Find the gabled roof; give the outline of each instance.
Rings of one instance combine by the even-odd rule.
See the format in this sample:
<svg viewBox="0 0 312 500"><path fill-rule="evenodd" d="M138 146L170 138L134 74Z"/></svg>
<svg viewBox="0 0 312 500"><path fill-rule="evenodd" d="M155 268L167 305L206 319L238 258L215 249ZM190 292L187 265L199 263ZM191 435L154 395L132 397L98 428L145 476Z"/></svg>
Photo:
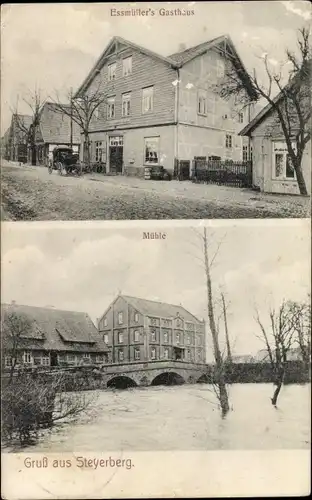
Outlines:
<svg viewBox="0 0 312 500"><path fill-rule="evenodd" d="M60 105L52 102L46 102L41 110L40 123L40 130L43 142L57 144L70 144L70 117L61 111ZM77 123L73 120L72 124L73 128L73 144L80 144L80 129ZM65 105L61 104L62 108L70 108L70 105Z"/></svg>
<svg viewBox="0 0 312 500"><path fill-rule="evenodd" d="M91 319L86 313L30 306L14 304L2 304L2 312L3 334L5 335L6 316L12 312L27 318L31 325L31 329L22 336L24 340L28 339L28 345L32 348L41 348L45 350L76 351L91 351L89 352L107 351L107 348ZM75 343L75 347L70 346L73 341Z"/></svg>
<svg viewBox="0 0 312 500"><path fill-rule="evenodd" d="M14 119L16 119L22 123L25 128L29 129L30 125L31 126L33 119L33 117L29 115L27 115L15 113L12 117L12 121L14 121Z"/></svg>
<svg viewBox="0 0 312 500"><path fill-rule="evenodd" d="M272 109L272 108L271 104L267 104L244 128L240 131L238 135L243 136L247 136L262 122ZM279 93L273 100L274 104L278 102L282 97L282 93Z"/></svg>
<svg viewBox="0 0 312 500"><path fill-rule="evenodd" d="M150 57L158 59L167 64L172 65L176 67L176 62L168 58L160 55L152 51L123 38L118 36L114 36L110 41L83 82L77 91L74 97L77 97L82 91L86 90L89 85L96 75L101 69L103 66L111 48L112 48L115 43L119 43L134 49Z"/></svg>
<svg viewBox="0 0 312 500"><path fill-rule="evenodd" d="M174 305L161 302L144 299L125 295L120 296L133 307L144 315L155 316L167 318L174 318L180 316L183 320L191 322L202 323L199 319L194 316L189 312L181 305Z"/></svg>
<svg viewBox="0 0 312 500"><path fill-rule="evenodd" d="M119 43L132 48L146 55L161 61L175 69L181 68L182 66L196 57L201 55L212 48L216 47L222 43L226 43L228 54L232 59L234 66L240 69L240 74L246 84L246 88L251 98L255 97L248 74L237 52L231 39L228 35L223 35L190 48L173 54L167 57L162 56L152 51L127 40L117 36L113 37L91 70L82 84L77 91L75 95L76 96L87 88L96 75L101 69L104 64L105 60L108 56L110 50L115 43Z"/></svg>
<svg viewBox="0 0 312 500"><path fill-rule="evenodd" d="M209 41L206 41L202 43L187 49L172 54L168 57L177 63L182 65L188 62L198 56L204 53L211 48L215 47L220 43L226 40L228 38L225 36L220 36Z"/></svg>
<svg viewBox="0 0 312 500"><path fill-rule="evenodd" d="M247 136L267 117L269 113L273 111L272 105L269 103L263 107L257 115L240 131L238 135ZM300 74L296 74L285 86L283 90L291 89L296 82L300 81ZM307 61L306 71L305 76L311 78L312 70L312 61L311 59ZM274 104L276 104L285 97L282 90L272 100ZM310 82L307 83L310 85Z"/></svg>

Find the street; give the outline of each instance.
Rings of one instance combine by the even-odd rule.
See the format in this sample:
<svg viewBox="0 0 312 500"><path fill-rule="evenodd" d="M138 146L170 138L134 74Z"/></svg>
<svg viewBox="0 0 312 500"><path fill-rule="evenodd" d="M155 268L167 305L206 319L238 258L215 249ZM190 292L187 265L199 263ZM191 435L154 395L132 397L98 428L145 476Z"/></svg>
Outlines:
<svg viewBox="0 0 312 500"><path fill-rule="evenodd" d="M223 186L196 184L186 181L150 181L124 176L105 176L101 174L87 174L81 177L61 176L54 171L50 176L46 167L20 166L2 160L2 199L1 216L3 220L96 220L161 219L270 218L309 217L310 200L304 197L287 195L273 195L255 192L251 190Z"/></svg>

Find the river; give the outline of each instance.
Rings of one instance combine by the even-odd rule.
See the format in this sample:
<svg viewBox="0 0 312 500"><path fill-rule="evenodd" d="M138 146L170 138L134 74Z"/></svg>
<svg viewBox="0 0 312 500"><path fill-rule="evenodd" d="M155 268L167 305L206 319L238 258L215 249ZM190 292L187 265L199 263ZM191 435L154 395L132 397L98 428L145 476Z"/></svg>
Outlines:
<svg viewBox="0 0 312 500"><path fill-rule="evenodd" d="M87 414L82 414L74 421L57 425L52 429L43 433L36 444L22 451L42 452L99 451L129 450L140 451L242 449L308 449L310 444L310 385L287 385L282 388L277 409L272 406L270 400L273 390L272 384L235 384L229 387L231 410L226 419L221 419L214 395L209 385L160 386L122 390L89 391L86 396L93 400Z"/></svg>

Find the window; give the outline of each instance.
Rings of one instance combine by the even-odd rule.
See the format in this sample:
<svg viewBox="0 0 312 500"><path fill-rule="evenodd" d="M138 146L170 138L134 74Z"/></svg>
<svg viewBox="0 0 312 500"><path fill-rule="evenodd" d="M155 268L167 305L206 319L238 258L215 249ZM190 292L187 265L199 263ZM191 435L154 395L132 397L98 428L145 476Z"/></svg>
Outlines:
<svg viewBox="0 0 312 500"><path fill-rule="evenodd" d="M170 349L166 348L164 350L164 358L167 359L169 358L169 350Z"/></svg>
<svg viewBox="0 0 312 500"><path fill-rule="evenodd" d="M163 339L164 343L168 343L168 332L164 332L163 335Z"/></svg>
<svg viewBox="0 0 312 500"><path fill-rule="evenodd" d="M103 356L101 355L96 355L96 363L101 363L103 360Z"/></svg>
<svg viewBox="0 0 312 500"><path fill-rule="evenodd" d="M138 330L135 330L134 333L134 340L135 342L139 342L140 338L140 334Z"/></svg>
<svg viewBox="0 0 312 500"><path fill-rule="evenodd" d="M243 146L242 157L243 161L246 162L248 161L248 146Z"/></svg>
<svg viewBox="0 0 312 500"><path fill-rule="evenodd" d="M26 352L26 350L23 354L23 362L26 364L32 364L33 359L32 358L32 354L30 352Z"/></svg>
<svg viewBox="0 0 312 500"><path fill-rule="evenodd" d="M151 348L151 357L152 361L154 359L156 359L156 350L155 348Z"/></svg>
<svg viewBox="0 0 312 500"><path fill-rule="evenodd" d="M119 325L123 324L123 312L119 312L118 315L118 323Z"/></svg>
<svg viewBox="0 0 312 500"><path fill-rule="evenodd" d="M201 346L202 344L202 336L198 336L198 345Z"/></svg>
<svg viewBox="0 0 312 500"><path fill-rule="evenodd" d="M88 353L83 353L83 358L86 359L90 359L90 354Z"/></svg>
<svg viewBox="0 0 312 500"><path fill-rule="evenodd" d="M186 343L188 344L192 343L190 341L190 335L187 335L186 338Z"/></svg>
<svg viewBox="0 0 312 500"><path fill-rule="evenodd" d="M177 333L176 336L176 343L179 344L180 344L180 333Z"/></svg>
<svg viewBox="0 0 312 500"><path fill-rule="evenodd" d="M295 172L288 152L286 143L280 142L273 142L273 177L276 179L295 179Z"/></svg>
<svg viewBox="0 0 312 500"><path fill-rule="evenodd" d="M126 76L132 73L132 56L130 56L124 59L123 60L123 76Z"/></svg>
<svg viewBox="0 0 312 500"><path fill-rule="evenodd" d="M186 359L189 360L190 360L191 356L190 350L187 350L186 353Z"/></svg>
<svg viewBox="0 0 312 500"><path fill-rule="evenodd" d="M76 355L72 354L67 354L66 359L68 363L75 364L76 362Z"/></svg>
<svg viewBox="0 0 312 500"><path fill-rule="evenodd" d="M150 334L151 332L151 341L156 341L156 332L155 330L151 330Z"/></svg>
<svg viewBox="0 0 312 500"><path fill-rule="evenodd" d="M119 344L123 343L123 334L122 332L118 332L118 342Z"/></svg>
<svg viewBox="0 0 312 500"><path fill-rule="evenodd" d="M11 356L5 356L5 367L8 368L12 366L13 360Z"/></svg>
<svg viewBox="0 0 312 500"><path fill-rule="evenodd" d="M140 358L140 350L139 348L135 348L134 353L135 360L139 360Z"/></svg>
<svg viewBox="0 0 312 500"><path fill-rule="evenodd" d="M110 119L115 118L115 97L111 97L107 99L107 118Z"/></svg>
<svg viewBox="0 0 312 500"><path fill-rule="evenodd" d="M116 63L111 63L113 64L108 65L108 80L111 81L115 79L116 77Z"/></svg>
<svg viewBox="0 0 312 500"><path fill-rule="evenodd" d="M95 144L95 161L98 162L102 161L102 151L103 153L102 146L102 142L100 141L96 141Z"/></svg>
<svg viewBox="0 0 312 500"><path fill-rule="evenodd" d="M102 323L104 323L104 327L107 327L108 323L108 322L107 318L104 318L104 322Z"/></svg>
<svg viewBox="0 0 312 500"><path fill-rule="evenodd" d="M239 112L238 117L238 121L239 123L243 123L244 121L244 114L243 112Z"/></svg>
<svg viewBox="0 0 312 500"><path fill-rule="evenodd" d="M180 328L182 326L182 322L179 318L178 320L177 318L176 323L177 328Z"/></svg>
<svg viewBox="0 0 312 500"><path fill-rule="evenodd" d="M46 366L50 366L50 360L49 356L44 356L42 357L41 358L41 365Z"/></svg>
<svg viewBox="0 0 312 500"><path fill-rule="evenodd" d="M228 134L226 134L226 140L225 142L226 148L232 148L232 135Z"/></svg>
<svg viewBox="0 0 312 500"><path fill-rule="evenodd" d="M157 324L157 319L155 318L149 318L150 320L150 324L154 326L158 325Z"/></svg>
<svg viewBox="0 0 312 500"><path fill-rule="evenodd" d="M110 136L109 139L109 145L112 146L123 146L123 136Z"/></svg>
<svg viewBox="0 0 312 500"><path fill-rule="evenodd" d="M203 90L199 90L198 95L198 114L203 115L207 115L207 92Z"/></svg>
<svg viewBox="0 0 312 500"><path fill-rule="evenodd" d="M123 361L124 359L124 353L121 349L120 351L119 349L118 356L119 361Z"/></svg>
<svg viewBox="0 0 312 500"><path fill-rule="evenodd" d="M107 344L109 343L109 339L108 334L104 334L104 343Z"/></svg>
<svg viewBox="0 0 312 500"><path fill-rule="evenodd" d="M139 321L139 313L136 312L134 315L134 320L137 324Z"/></svg>
<svg viewBox="0 0 312 500"><path fill-rule="evenodd" d="M157 164L159 161L159 137L152 137L148 138L145 138L145 152L144 154L145 164Z"/></svg>
<svg viewBox="0 0 312 500"><path fill-rule="evenodd" d="M130 115L131 103L131 94L129 93L125 94L122 94L122 116L125 117Z"/></svg>
<svg viewBox="0 0 312 500"><path fill-rule="evenodd" d="M225 72L225 68L224 61L220 59L218 59L217 62L217 76L219 77L223 77Z"/></svg>
<svg viewBox="0 0 312 500"><path fill-rule="evenodd" d="M143 88L142 91L142 113L146 113L152 111L153 111L153 94L154 88L152 85L151 87Z"/></svg>
<svg viewBox="0 0 312 500"><path fill-rule="evenodd" d="M166 327L170 327L172 323L171 320L165 319L164 320L164 324Z"/></svg>

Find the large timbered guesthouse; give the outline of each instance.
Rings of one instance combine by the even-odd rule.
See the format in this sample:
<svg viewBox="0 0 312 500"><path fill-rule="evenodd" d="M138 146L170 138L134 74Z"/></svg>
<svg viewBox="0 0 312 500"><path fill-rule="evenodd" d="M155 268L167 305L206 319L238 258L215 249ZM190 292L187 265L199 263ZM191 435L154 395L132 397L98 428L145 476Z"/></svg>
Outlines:
<svg viewBox="0 0 312 500"><path fill-rule="evenodd" d="M212 40L165 57L119 37L114 36L76 93L76 98L85 94L100 90L106 98L94 114L90 129L89 137L92 162L101 161L106 163L106 172L143 176L145 167L158 165L173 173L176 164L184 162L190 166L194 158L234 161L250 160L249 139L238 135L243 126L249 122L252 117L252 108L253 92L248 75L229 36L221 36ZM233 67L238 71L246 94L245 107L231 99L220 98L219 83Z"/></svg>
<svg viewBox="0 0 312 500"><path fill-rule="evenodd" d="M15 367L53 367L78 366L107 363L109 359L108 349L90 317L85 313L59 310L52 308L35 307L15 304L3 304L2 309L2 366L9 370L13 363Z"/></svg>
<svg viewBox="0 0 312 500"><path fill-rule="evenodd" d="M122 363L160 361L182 361L192 363L206 363L205 322L200 320L180 305L175 305L123 295L119 295L108 308L99 320L98 327L104 341L111 353L111 359L113 363Z"/></svg>

